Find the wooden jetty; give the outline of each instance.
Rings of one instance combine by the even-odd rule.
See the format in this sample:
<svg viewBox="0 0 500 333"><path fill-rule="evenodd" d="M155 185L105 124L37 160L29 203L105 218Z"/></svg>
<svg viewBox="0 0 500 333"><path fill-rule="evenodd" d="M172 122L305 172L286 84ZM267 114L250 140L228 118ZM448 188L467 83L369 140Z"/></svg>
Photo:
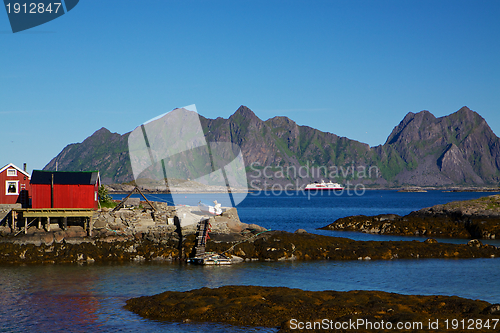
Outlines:
<svg viewBox="0 0 500 333"><path fill-rule="evenodd" d="M77 208L49 208L31 209L26 208L24 209L12 209L11 226L12 232L17 232L17 229L19 222L24 220L24 226L20 229L26 234L29 226L34 222L38 222L38 229L42 229L42 224L44 224L45 230L49 233L51 230L51 219L57 219L58 223L62 219L62 229L66 230L68 226L68 218L76 218L83 219L83 227L90 237L92 234L92 229L93 225L92 220L94 212L94 209Z"/></svg>
<svg viewBox="0 0 500 333"><path fill-rule="evenodd" d="M210 230L211 224L209 219L204 219L199 222L197 227L196 240L195 253L195 257L187 259L189 263L204 265L231 265L231 259L224 255L213 252L206 252L205 250L207 239L209 238L208 234Z"/></svg>

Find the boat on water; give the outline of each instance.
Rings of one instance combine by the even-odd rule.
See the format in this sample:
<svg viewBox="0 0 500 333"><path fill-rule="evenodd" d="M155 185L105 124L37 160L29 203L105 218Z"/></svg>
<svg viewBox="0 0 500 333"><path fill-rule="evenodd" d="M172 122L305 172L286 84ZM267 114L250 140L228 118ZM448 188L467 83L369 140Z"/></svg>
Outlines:
<svg viewBox="0 0 500 333"><path fill-rule="evenodd" d="M216 201L218 200L215 200L213 206L209 205L206 204L200 201L198 205L198 207L202 213L207 214L214 215L218 215L222 214L223 210L222 212L221 204Z"/></svg>
<svg viewBox="0 0 500 333"><path fill-rule="evenodd" d="M344 190L344 188L341 184L330 182L332 181L326 182L323 180L320 182L322 183L316 182L307 185L304 190Z"/></svg>
<svg viewBox="0 0 500 333"><path fill-rule="evenodd" d="M206 252L205 254L193 258L189 258L186 262L201 265L230 265L232 264L231 259L223 254L221 254L213 252Z"/></svg>

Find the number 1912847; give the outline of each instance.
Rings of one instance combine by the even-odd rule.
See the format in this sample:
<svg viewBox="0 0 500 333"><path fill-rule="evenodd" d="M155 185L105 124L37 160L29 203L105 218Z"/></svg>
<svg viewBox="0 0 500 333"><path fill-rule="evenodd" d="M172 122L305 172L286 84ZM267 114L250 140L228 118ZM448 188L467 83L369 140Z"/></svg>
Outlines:
<svg viewBox="0 0 500 333"><path fill-rule="evenodd" d="M43 3L7 3L6 6L8 14L12 13L19 14L17 13L30 14L42 14L47 12L52 14L53 12L57 14L61 7L62 3L50 3L46 5Z"/></svg>
<svg viewBox="0 0 500 333"><path fill-rule="evenodd" d="M446 330L458 330L456 329L465 330L496 330L498 324L500 319L488 319L484 320L480 319L464 319L460 320L456 319L448 320L449 319L444 320Z"/></svg>

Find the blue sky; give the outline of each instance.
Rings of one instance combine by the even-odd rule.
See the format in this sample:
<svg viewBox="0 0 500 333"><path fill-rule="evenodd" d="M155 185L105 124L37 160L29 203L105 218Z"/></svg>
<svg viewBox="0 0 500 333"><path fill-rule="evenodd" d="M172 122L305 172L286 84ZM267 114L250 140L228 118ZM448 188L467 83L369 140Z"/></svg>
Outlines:
<svg viewBox="0 0 500 333"><path fill-rule="evenodd" d="M428 110L438 117L453 113L465 105L483 116L496 134L500 132L500 1L389 0L372 1L216 0L82 0L72 11L55 20L26 31L12 34L5 9L0 11L0 116L2 120L0 164L27 162L29 170L42 168L68 144L82 141L101 127L123 134L150 119L177 107L196 104L199 113L209 118L228 117L241 105L246 105L264 120L278 115L287 116L298 123L367 143L373 146L384 143L388 135L407 113Z"/></svg>

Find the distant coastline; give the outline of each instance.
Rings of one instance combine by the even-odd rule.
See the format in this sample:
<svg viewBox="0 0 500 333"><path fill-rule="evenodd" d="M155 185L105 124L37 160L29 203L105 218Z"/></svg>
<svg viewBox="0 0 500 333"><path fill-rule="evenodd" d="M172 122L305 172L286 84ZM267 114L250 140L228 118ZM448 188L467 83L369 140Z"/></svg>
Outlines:
<svg viewBox="0 0 500 333"><path fill-rule="evenodd" d="M431 191L454 192L471 192L500 193L500 187L476 187L466 186L460 187L456 186L450 187L407 187L403 186L399 187L389 187L369 186L365 186L364 189L369 191L378 190L397 191L402 193L407 192L424 192ZM153 190L141 187L140 189L145 193L152 194L168 194L173 193L177 194L208 193L227 193L227 188L213 188L201 187L191 188L193 187L179 188L175 191L163 190ZM134 185L122 184L110 184L105 186L110 194L127 194L134 189ZM250 187L247 189L231 189L231 193L240 193L264 191L272 191L274 187L260 188L254 188ZM304 191L304 188L287 187L286 191Z"/></svg>

